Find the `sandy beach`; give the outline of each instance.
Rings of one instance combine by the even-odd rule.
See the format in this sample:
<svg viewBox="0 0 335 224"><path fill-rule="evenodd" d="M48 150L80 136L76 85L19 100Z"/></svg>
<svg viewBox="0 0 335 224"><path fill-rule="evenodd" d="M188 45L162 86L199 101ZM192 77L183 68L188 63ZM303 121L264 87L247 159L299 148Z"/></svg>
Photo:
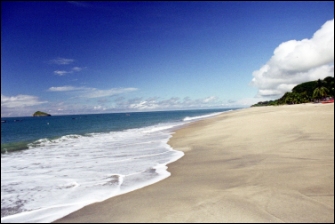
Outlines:
<svg viewBox="0 0 335 224"><path fill-rule="evenodd" d="M334 103L329 104L306 104L250 108L224 113L217 116L193 123L176 131L168 143L175 149L184 151L185 155L180 160L168 165L168 170L172 174L167 179L141 189L109 199L103 202L90 205L57 221L59 222L223 222L334 222Z"/></svg>

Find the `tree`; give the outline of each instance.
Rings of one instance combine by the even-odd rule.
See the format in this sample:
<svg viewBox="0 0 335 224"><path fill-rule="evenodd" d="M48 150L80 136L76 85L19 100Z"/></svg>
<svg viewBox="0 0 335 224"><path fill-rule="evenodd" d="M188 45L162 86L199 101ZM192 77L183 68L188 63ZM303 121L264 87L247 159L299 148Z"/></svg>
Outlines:
<svg viewBox="0 0 335 224"><path fill-rule="evenodd" d="M318 100L326 96L334 96L334 77L330 76L320 80L311 81L299 84L292 89L292 92L286 92L280 99L268 101L260 102L252 106L266 106L273 105L294 104L307 103L317 99Z"/></svg>
<svg viewBox="0 0 335 224"><path fill-rule="evenodd" d="M320 99L326 96L327 96L328 90L327 88L323 86L323 83L319 78L317 82L317 87L314 89L313 94L313 98L318 100L319 102L320 100Z"/></svg>

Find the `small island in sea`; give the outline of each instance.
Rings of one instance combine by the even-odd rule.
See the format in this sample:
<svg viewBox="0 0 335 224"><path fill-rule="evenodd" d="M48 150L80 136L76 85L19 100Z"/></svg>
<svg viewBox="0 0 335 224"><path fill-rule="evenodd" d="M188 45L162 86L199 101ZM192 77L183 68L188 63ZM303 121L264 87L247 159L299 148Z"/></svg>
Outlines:
<svg viewBox="0 0 335 224"><path fill-rule="evenodd" d="M33 115L33 117L47 116L52 116L49 114L44 112L38 111L36 111Z"/></svg>

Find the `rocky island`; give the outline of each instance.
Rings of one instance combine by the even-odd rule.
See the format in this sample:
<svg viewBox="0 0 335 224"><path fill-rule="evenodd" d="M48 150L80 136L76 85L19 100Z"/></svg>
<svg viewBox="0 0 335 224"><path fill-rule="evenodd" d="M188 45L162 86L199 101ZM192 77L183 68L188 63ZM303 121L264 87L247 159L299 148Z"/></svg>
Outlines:
<svg viewBox="0 0 335 224"><path fill-rule="evenodd" d="M44 112L38 111L36 111L33 115L33 117L47 116L52 116L49 114Z"/></svg>

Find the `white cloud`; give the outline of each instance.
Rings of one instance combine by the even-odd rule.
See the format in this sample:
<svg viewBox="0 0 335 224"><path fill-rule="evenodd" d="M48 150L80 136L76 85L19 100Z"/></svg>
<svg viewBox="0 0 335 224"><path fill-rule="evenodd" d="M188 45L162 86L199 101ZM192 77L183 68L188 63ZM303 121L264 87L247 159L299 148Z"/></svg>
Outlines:
<svg viewBox="0 0 335 224"><path fill-rule="evenodd" d="M83 70L85 68L79 67L73 67L71 70L71 71L58 70L54 71L54 74L61 76L75 72L78 72Z"/></svg>
<svg viewBox="0 0 335 224"><path fill-rule="evenodd" d="M58 87L51 87L47 90L53 92L62 92L75 91L79 91L78 96L78 97L87 98L96 98L112 96L124 93L135 91L138 89L136 88L115 88L104 90L102 90L94 88L84 87L64 86L60 86Z"/></svg>
<svg viewBox="0 0 335 224"><path fill-rule="evenodd" d="M208 103L216 100L217 98L214 96L210 96L212 97L208 97L203 100L204 103Z"/></svg>
<svg viewBox="0 0 335 224"><path fill-rule="evenodd" d="M222 104L222 106L229 108L242 107L248 107L254 104L255 104L260 101L264 100L266 99L260 98L242 98L244 99L232 100L227 100L227 102Z"/></svg>
<svg viewBox="0 0 335 224"><path fill-rule="evenodd" d="M144 101L146 100L142 101L141 101L137 103L133 103L129 105L128 106L129 109L144 110L153 110L158 108L158 104L154 102L148 101Z"/></svg>
<svg viewBox="0 0 335 224"><path fill-rule="evenodd" d="M320 29L316 31L311 39L304 39L299 41L295 40L290 40L279 45L274 51L273 55L268 62L259 69L253 72L253 78L251 84L259 89L258 96L268 97L279 97L286 92L291 91L294 86L303 82L312 81L318 79L322 79L328 76L334 76L334 18L333 20L327 21Z"/></svg>
<svg viewBox="0 0 335 224"><path fill-rule="evenodd" d="M101 111L105 111L106 109L107 108L100 105L96 106L95 107L94 105L93 110Z"/></svg>
<svg viewBox="0 0 335 224"><path fill-rule="evenodd" d="M72 71L63 71L57 70L53 72L56 73L54 74L61 76L66 75L64 74L72 73Z"/></svg>
<svg viewBox="0 0 335 224"><path fill-rule="evenodd" d="M138 89L136 88L114 88L105 90L101 90L94 88L90 88L86 90L86 93L84 93L80 96L86 98L96 98L112 96L124 93L135 91Z"/></svg>
<svg viewBox="0 0 335 224"><path fill-rule="evenodd" d="M48 91L55 92L73 91L80 90L85 90L90 88L83 87L79 87L67 86L61 86L59 87L50 87L48 90Z"/></svg>
<svg viewBox="0 0 335 224"><path fill-rule="evenodd" d="M72 71L80 72L79 71L83 70L83 68L79 67L74 67L73 66Z"/></svg>
<svg viewBox="0 0 335 224"><path fill-rule="evenodd" d="M74 62L74 59L58 58L54 59L53 59L48 62L52 64L65 65L70 64Z"/></svg>
<svg viewBox="0 0 335 224"><path fill-rule="evenodd" d="M1 94L1 110L3 110L5 108L19 108L33 106L41 104L48 102L46 101L40 101L37 96L26 95L8 96Z"/></svg>
<svg viewBox="0 0 335 224"><path fill-rule="evenodd" d="M146 99L140 98L136 98L128 100L122 99L115 100L116 104L115 107L126 111L142 111L157 110L190 109L205 108L222 107L222 102L216 97L213 96L204 98L197 99L193 99L193 101L190 97L186 97L183 99L176 97L172 97L168 99L161 99L160 101L158 97L153 97Z"/></svg>

